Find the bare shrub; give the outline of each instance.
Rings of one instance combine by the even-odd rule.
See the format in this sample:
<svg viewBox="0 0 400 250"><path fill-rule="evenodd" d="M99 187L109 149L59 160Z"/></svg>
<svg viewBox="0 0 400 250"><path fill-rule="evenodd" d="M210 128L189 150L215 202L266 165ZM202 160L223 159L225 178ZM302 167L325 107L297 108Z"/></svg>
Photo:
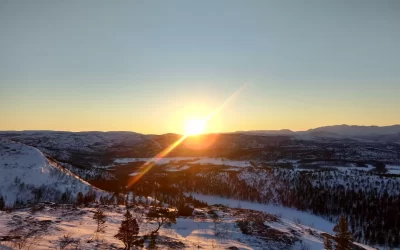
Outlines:
<svg viewBox="0 0 400 250"><path fill-rule="evenodd" d="M39 221L29 216L24 218L20 216L14 215L11 220L7 224L14 227L8 233L7 237L9 241L13 248L20 249L28 250L37 245L41 240L43 235L46 233L51 222L50 220L45 220Z"/></svg>
<svg viewBox="0 0 400 250"><path fill-rule="evenodd" d="M21 249L28 250L30 249L40 241L42 237L41 230L39 229L33 228L35 229L28 229L19 227L15 229L14 229L9 232L9 238L10 236L12 246L17 249Z"/></svg>
<svg viewBox="0 0 400 250"><path fill-rule="evenodd" d="M78 239L73 238L70 234L68 234L61 237L60 237L58 241L58 245L60 250L63 250L68 248L68 246L71 246L72 249L78 249L78 248L80 244L80 240Z"/></svg>

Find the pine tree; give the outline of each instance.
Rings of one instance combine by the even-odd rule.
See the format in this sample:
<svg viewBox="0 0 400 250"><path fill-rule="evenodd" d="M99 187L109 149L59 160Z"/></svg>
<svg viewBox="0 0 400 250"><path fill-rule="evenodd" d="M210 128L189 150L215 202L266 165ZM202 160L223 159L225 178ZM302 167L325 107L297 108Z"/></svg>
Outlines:
<svg viewBox="0 0 400 250"><path fill-rule="evenodd" d="M96 194L93 190L89 190L84 196L83 201L86 207L90 204L88 203L91 203L95 201L96 199Z"/></svg>
<svg viewBox="0 0 400 250"><path fill-rule="evenodd" d="M333 250L333 247L332 242L330 236L326 236L324 242L324 246L325 250Z"/></svg>
<svg viewBox="0 0 400 250"><path fill-rule="evenodd" d="M97 228L96 232L100 232L104 233L105 232L105 228L106 226L104 225L106 221L105 220L106 216L103 211L99 208L94 212L93 219L95 220L97 224Z"/></svg>
<svg viewBox="0 0 400 250"><path fill-rule="evenodd" d="M83 204L84 202L84 197L82 193L83 192L78 192L76 202L78 206Z"/></svg>
<svg viewBox="0 0 400 250"><path fill-rule="evenodd" d="M345 217L341 216L339 223L335 226L333 230L336 234L335 242L336 240L335 249L338 250L350 250L351 248L351 244L352 236L348 229L348 223Z"/></svg>
<svg viewBox="0 0 400 250"><path fill-rule="evenodd" d="M3 196L0 196L0 211L3 210L4 210L5 206L5 204Z"/></svg>
<svg viewBox="0 0 400 250"><path fill-rule="evenodd" d="M114 237L120 240L124 243L125 247L125 249L129 250L132 246L140 244L139 237L138 238L139 230L139 226L135 218L133 218L131 213L127 210L125 214L124 215L124 219L121 223L121 225L118 232Z"/></svg>

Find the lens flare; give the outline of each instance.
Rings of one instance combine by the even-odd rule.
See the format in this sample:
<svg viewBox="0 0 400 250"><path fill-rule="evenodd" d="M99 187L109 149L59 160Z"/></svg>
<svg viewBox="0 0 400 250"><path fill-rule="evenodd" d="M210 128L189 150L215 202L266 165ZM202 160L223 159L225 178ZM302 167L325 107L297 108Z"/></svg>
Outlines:
<svg viewBox="0 0 400 250"><path fill-rule="evenodd" d="M188 136L193 135L197 135L203 133L205 129L206 124L211 118L219 113L247 86L247 83L237 90L223 102L221 106L217 107L213 112L208 115L206 119L200 120L191 120L187 121L185 128L185 133L182 137L165 149L158 154L150 160L143 164L140 169L140 173L128 180L127 189L133 185L155 165L161 159L166 156L174 149L184 141Z"/></svg>

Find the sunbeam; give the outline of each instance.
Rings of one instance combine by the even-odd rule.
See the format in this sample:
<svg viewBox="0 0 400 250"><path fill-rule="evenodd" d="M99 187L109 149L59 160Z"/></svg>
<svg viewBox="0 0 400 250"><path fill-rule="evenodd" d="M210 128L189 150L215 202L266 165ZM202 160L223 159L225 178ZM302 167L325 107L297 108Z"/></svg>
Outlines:
<svg viewBox="0 0 400 250"><path fill-rule="evenodd" d="M205 124L216 115L222 111L237 95L243 91L247 84L246 83L228 97L223 103L207 116L207 118L202 121L201 128L199 124L191 124L187 129L186 133L182 137L165 149L159 153L154 157L150 160L144 163L140 168L140 173L137 175L128 180L127 189L136 183L161 159L165 157L174 149L184 141L188 136L195 135L201 133L204 128Z"/></svg>

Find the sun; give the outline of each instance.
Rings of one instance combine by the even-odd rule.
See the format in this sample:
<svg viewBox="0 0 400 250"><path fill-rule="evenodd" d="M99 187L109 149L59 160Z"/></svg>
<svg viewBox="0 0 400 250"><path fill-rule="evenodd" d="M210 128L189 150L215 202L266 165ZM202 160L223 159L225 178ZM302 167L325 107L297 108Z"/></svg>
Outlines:
<svg viewBox="0 0 400 250"><path fill-rule="evenodd" d="M190 119L192 120L187 120L185 126L185 135L187 136L198 135L204 133L206 125L206 120L196 119Z"/></svg>

